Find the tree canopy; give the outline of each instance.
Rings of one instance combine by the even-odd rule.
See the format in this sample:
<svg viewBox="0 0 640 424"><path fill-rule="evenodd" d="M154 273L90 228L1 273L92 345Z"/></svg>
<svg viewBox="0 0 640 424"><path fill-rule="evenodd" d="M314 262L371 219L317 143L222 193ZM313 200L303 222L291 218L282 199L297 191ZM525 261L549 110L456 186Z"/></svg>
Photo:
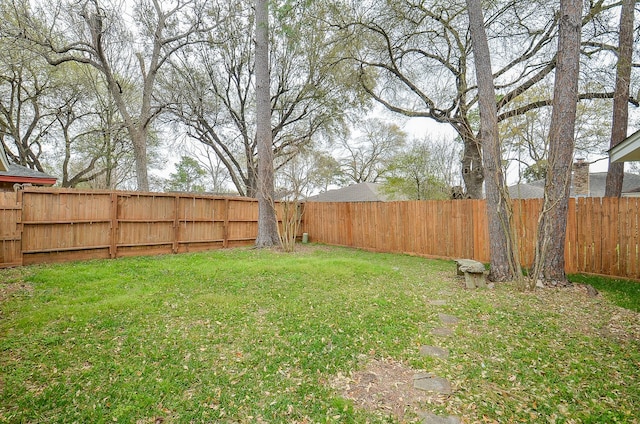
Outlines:
<svg viewBox="0 0 640 424"><path fill-rule="evenodd" d="M149 189L154 183L144 176L153 166L153 156L175 141L203 144L215 158L230 183L226 188L251 197L257 193L258 159L256 131L255 5L252 0L233 2L189 0L116 2L111 0L92 0L81 3L64 0L29 1L17 0L0 4L3 24L0 28L0 138L9 158L18 163L58 175L62 185ZM277 0L270 3L269 30L271 131L275 171L283 170L296 156L313 151L325 151L342 163L341 176L332 179L383 180L389 159L372 151L375 161L367 166L374 173L363 176L366 150L359 136L349 137L349 128L372 119L372 104L379 104L397 116L383 125L401 130L405 117L421 117L451 126L461 142L460 174L469 197L482 197L486 176L478 115L479 96L466 2L431 0L334 0L323 2ZM557 66L558 2L500 0L483 4L488 47L492 55L492 72L503 159L517 165L528 175L543 177L547 160L554 76ZM580 26L581 35L575 151L583 157L606 151L616 79L622 2L612 0L591 0L583 5ZM631 48L628 105L638 105L637 42ZM638 24L632 15L632 37L638 38ZM352 156L352 170L344 160L346 151Z"/></svg>

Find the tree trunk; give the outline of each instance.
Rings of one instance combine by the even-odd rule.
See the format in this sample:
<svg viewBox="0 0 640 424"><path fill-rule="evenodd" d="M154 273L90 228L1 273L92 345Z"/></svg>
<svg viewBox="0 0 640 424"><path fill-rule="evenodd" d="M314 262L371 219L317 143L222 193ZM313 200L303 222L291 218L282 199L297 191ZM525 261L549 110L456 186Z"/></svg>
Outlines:
<svg viewBox="0 0 640 424"><path fill-rule="evenodd" d="M251 163L247 164L247 176L245 180L245 192L248 197L256 198L258 195L258 185L257 166Z"/></svg>
<svg viewBox="0 0 640 424"><path fill-rule="evenodd" d="M255 63L256 85L256 121L258 160L258 175L257 194L259 210L258 223L258 232L255 245L260 248L280 245L277 229L277 224L274 199L274 174L272 140L270 86L268 34L269 36L268 13L268 0L256 0L256 44Z"/></svg>
<svg viewBox="0 0 640 424"><path fill-rule="evenodd" d="M623 0L620 21L618 55L616 82L613 103L613 113L612 130L610 142L610 148L614 147L625 139L627 135L628 117L628 103L630 88L631 69L632 65L634 18L635 0ZM624 163L614 163L610 161L606 180L605 197L621 197L624 173Z"/></svg>
<svg viewBox="0 0 640 424"><path fill-rule="evenodd" d="M129 133L132 139L136 171L137 187L137 191L149 191L149 187L147 167L147 131L133 127L129 129Z"/></svg>
<svg viewBox="0 0 640 424"><path fill-rule="evenodd" d="M490 53L486 33L484 27L484 19L480 2L476 0L466 0L469 18L469 26L473 49L477 81L481 126L479 139L482 147L486 193L486 203L489 229L490 257L491 264L489 277L490 281L510 281L521 276L518 249L512 224L511 202L507 191L502 168L501 148L498 131L496 98L491 65Z"/></svg>
<svg viewBox="0 0 640 424"><path fill-rule="evenodd" d="M561 0L557 62L554 90L553 107L549 138L549 163L546 177L543 206L539 221L533 273L535 279L551 285L566 285L564 253L565 249L566 227L573 155L576 111L578 96L578 87L582 0Z"/></svg>
<svg viewBox="0 0 640 424"><path fill-rule="evenodd" d="M474 199L479 199L483 198L484 169L482 163L482 155L480 143L471 131L464 130L461 134L464 144L464 148L462 162L462 175L466 190L466 197Z"/></svg>

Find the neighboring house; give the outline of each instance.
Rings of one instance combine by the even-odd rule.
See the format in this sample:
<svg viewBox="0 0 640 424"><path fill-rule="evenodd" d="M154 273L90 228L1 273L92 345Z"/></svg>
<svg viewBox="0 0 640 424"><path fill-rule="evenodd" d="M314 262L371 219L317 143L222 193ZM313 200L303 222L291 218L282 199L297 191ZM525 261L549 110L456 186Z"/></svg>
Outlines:
<svg viewBox="0 0 640 424"><path fill-rule="evenodd" d="M637 131L631 135L614 147L609 150L609 155L612 162L640 161L640 131Z"/></svg>
<svg viewBox="0 0 640 424"><path fill-rule="evenodd" d="M589 173L588 163L584 161L578 160L573 167L572 181L570 195L572 197L603 197L605 192L606 178L607 172ZM512 199L543 198L545 180L539 180L529 183L525 183L509 186L509 193ZM640 195L640 175L625 172L623 181L622 196L636 196Z"/></svg>
<svg viewBox="0 0 640 424"><path fill-rule="evenodd" d="M56 183L56 178L44 173L19 165L14 164L9 162L4 150L1 146L0 149L0 191L14 191L14 184L30 184L36 186L50 186Z"/></svg>
<svg viewBox="0 0 640 424"><path fill-rule="evenodd" d="M312 202L382 202L394 200L383 192L381 184L367 182L355 184L339 189L331 190L309 197L305 201Z"/></svg>

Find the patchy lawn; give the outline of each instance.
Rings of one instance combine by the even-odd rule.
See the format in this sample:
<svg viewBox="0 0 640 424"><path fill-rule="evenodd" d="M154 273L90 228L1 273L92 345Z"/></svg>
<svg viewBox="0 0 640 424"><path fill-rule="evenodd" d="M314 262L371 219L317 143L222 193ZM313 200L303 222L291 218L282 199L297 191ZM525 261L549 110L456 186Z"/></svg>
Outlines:
<svg viewBox="0 0 640 424"><path fill-rule="evenodd" d="M309 247L296 254L238 249L205 253L90 262L0 270L0 422L124 422L128 423L241 422L332 422L341 423L420 422L419 411L458 416L466 422L640 422L640 313L617 306L601 285L604 295L591 298L583 287L524 293L505 283L492 290L465 290L452 262L325 247ZM407 378L423 370L451 381L452 395L416 394ZM440 313L459 318L452 335L438 336L431 331L441 326ZM419 355L423 345L441 346L450 352L446 360Z"/></svg>

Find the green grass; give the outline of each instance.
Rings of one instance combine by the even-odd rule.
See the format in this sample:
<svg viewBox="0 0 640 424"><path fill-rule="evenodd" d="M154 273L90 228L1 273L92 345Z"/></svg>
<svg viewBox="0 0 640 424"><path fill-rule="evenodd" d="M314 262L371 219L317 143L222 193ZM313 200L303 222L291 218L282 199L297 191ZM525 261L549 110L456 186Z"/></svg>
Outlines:
<svg viewBox="0 0 640 424"><path fill-rule="evenodd" d="M505 283L494 290L464 290L451 262L323 247L290 255L271 251L237 250L32 267L0 271L6 289L0 304L0 423L87 422L155 423L157 419L172 423L229 422L309 422L364 423L395 422L392 418L358 408L331 388L330 381L339 374L347 375L363 366L362 356L394 359L449 379L456 390L446 401L424 407L438 413L459 415L467 422L490 420L501 422L636 422L640 403L640 342L633 326L639 315L622 311L605 297L591 298L577 290L524 293ZM439 338L430 334L441 312L460 317L454 336ZM418 351L423 343L449 348L451 357L446 361L420 357ZM428 303L434 299L447 299L443 307Z"/></svg>

